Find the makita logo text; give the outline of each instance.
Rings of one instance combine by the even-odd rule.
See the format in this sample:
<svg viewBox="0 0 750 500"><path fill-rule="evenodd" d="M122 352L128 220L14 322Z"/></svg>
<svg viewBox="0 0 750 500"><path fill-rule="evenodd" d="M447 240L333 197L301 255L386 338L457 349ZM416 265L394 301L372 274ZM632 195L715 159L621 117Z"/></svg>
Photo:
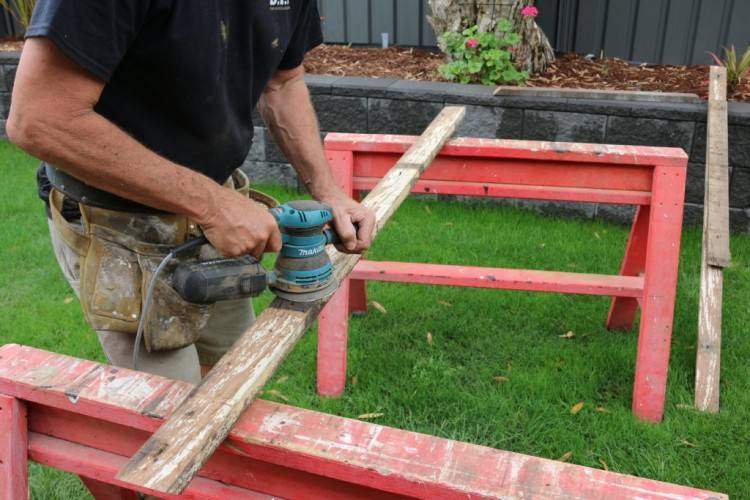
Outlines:
<svg viewBox="0 0 750 500"><path fill-rule="evenodd" d="M322 245L311 249L299 249L299 254L302 256L312 256L316 255L320 253L324 250L324 246Z"/></svg>

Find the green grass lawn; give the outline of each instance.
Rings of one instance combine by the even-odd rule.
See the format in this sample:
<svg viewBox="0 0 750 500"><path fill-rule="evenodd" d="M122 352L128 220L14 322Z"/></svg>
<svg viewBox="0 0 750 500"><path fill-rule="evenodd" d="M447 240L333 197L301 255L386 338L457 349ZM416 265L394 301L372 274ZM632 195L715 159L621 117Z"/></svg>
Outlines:
<svg viewBox="0 0 750 500"><path fill-rule="evenodd" d="M725 273L721 412L715 416L692 411L699 276L700 229L691 227L684 234L665 419L659 426L638 422L630 410L637 332L607 332L603 326L609 303L608 298L378 283L369 284L369 298L385 307L350 321L349 384L342 399L324 399L315 395L315 331L307 333L269 383L278 401L348 417L382 412L381 424L553 459L568 455L573 463L729 493L734 498L750 498L750 257L750 236L735 236L732 240L733 265ZM381 235L368 256L373 259L543 269L582 272L617 273L628 228L603 222L550 218L518 209L408 199ZM36 162L8 144L0 143L0 165L2 169L0 237L0 344L14 342L104 362L95 337L84 322L78 305L57 267L50 248L41 203L36 200L34 177ZM32 497L38 499L88 498L76 477L32 464L31 473ZM300 195L271 187L267 190L285 201ZM255 303L258 310L270 301L268 293ZM585 407L576 415L569 410L580 401ZM562 338L570 330L575 337Z"/></svg>

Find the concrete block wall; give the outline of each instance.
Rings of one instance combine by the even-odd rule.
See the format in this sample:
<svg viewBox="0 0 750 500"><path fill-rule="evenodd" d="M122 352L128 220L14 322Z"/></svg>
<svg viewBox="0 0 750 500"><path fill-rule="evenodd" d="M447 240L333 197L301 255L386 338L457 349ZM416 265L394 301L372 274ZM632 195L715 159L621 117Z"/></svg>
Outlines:
<svg viewBox="0 0 750 500"><path fill-rule="evenodd" d="M681 147L690 157L686 195L685 223L695 224L702 221L706 127L706 104L694 96L639 93L636 99L623 93L514 89L495 97L493 88L475 85L315 75L307 75L307 81L323 134L330 132L419 134L445 104L459 104L467 106L467 115L458 131L457 136ZM729 103L730 176L730 216L732 231L750 233L750 103ZM255 113L255 138L243 167L255 182L297 185L297 177ZM510 202L553 214L603 218L629 224L633 207L516 200ZM0 53L0 130L3 134L18 57L16 53Z"/></svg>

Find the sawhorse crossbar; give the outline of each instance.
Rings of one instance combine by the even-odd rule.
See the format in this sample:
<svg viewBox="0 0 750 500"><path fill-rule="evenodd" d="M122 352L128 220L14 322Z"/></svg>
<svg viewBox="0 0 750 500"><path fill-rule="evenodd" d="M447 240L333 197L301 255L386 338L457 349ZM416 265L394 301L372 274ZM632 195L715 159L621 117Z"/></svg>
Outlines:
<svg viewBox="0 0 750 500"><path fill-rule="evenodd" d="M257 399L243 415L226 440L180 497L224 500L284 498L324 499L389 498L491 498L606 499L723 500L725 495L468 444L283 405ZM120 468L192 389L190 384L16 345L0 346L0 499L26 499L28 494L27 459L79 475L97 500L137 499L130 486L113 479Z"/></svg>
<svg viewBox="0 0 750 500"><path fill-rule="evenodd" d="M337 397L345 388L348 313L367 311L366 280L612 296L612 301L607 321L608 329L631 329L639 304L641 312L632 406L634 414L643 420L660 421L663 416L681 236L687 157L681 149L480 139L459 139L448 142L411 191L419 193L633 205L637 208L619 275L607 275L394 262L361 261L320 315L318 347L318 393ZM332 133L325 140L327 157L342 188L357 199L360 192L372 188L416 138L407 136Z"/></svg>

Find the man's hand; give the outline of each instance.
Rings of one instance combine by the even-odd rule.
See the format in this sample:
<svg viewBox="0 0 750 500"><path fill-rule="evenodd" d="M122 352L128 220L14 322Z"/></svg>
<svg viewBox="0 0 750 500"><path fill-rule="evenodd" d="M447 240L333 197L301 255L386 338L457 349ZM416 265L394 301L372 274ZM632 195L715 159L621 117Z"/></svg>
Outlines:
<svg viewBox="0 0 750 500"><path fill-rule="evenodd" d="M375 221L375 216L373 212L352 199L339 190L335 190L330 194L320 197L319 201L329 204L332 208L334 217L333 226L343 242L335 247L345 253L363 253L371 246Z"/></svg>
<svg viewBox="0 0 750 500"><path fill-rule="evenodd" d="M334 227L343 243L336 247L341 251L347 253L361 253L368 249L372 240L375 222L374 213L353 200L336 187L336 182L331 173L320 139L319 128L304 79L304 70L301 65L294 69L277 71L269 82L260 99L259 110L276 142L296 170L314 198L331 206L334 214Z"/></svg>
<svg viewBox="0 0 750 500"><path fill-rule="evenodd" d="M206 215L197 220L205 235L218 252L227 257L237 257L245 255L251 255L260 261L264 252L280 252L282 242L281 235L276 221L269 211L234 190L219 186L215 193L211 208Z"/></svg>

